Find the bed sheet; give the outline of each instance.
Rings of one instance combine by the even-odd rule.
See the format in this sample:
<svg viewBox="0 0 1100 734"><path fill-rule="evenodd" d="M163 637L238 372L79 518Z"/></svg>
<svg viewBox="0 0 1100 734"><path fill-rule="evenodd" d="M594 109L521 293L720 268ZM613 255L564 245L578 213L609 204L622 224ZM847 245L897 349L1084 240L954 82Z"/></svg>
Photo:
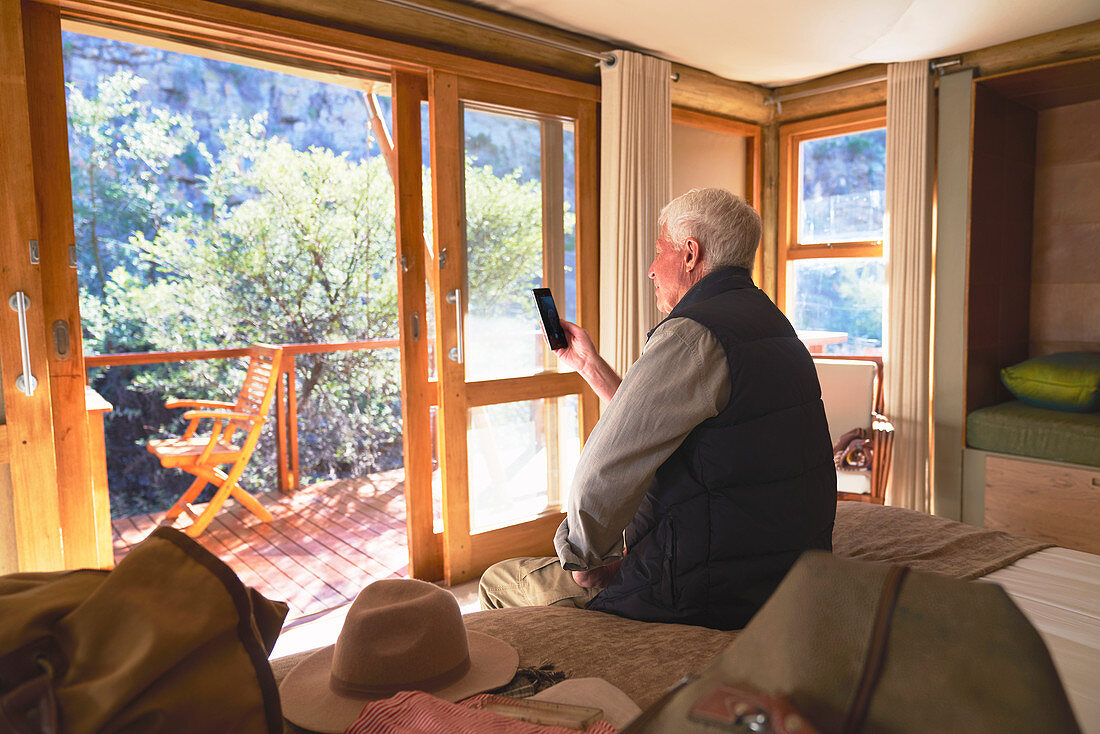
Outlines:
<svg viewBox="0 0 1100 734"><path fill-rule="evenodd" d="M997 583L1009 594L1039 632L1050 652L1084 734L1100 734L1100 555L1055 547L1039 551L1020 559L1008 566L984 576L982 580Z"/></svg>

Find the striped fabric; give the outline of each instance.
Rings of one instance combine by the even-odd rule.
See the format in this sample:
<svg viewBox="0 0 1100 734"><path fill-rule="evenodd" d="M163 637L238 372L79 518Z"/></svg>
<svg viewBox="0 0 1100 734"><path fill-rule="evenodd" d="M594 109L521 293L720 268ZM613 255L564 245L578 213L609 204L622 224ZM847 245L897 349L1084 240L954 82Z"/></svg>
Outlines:
<svg viewBox="0 0 1100 734"><path fill-rule="evenodd" d="M345 734L577 734L577 730L562 727L540 725L521 721L476 707L490 694L473 696L457 704L448 702L421 691L403 691L388 699L367 703L357 720L346 729ZM617 729L604 720L587 727L586 734L615 734Z"/></svg>

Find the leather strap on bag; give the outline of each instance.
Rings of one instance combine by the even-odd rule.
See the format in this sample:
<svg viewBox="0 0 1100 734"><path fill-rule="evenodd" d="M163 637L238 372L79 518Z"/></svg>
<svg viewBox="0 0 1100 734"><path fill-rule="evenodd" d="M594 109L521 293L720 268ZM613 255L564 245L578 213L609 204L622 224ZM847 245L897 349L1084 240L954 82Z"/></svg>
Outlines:
<svg viewBox="0 0 1100 734"><path fill-rule="evenodd" d="M903 581L909 569L902 566L894 566L890 570L885 580L876 611L871 637L859 682L842 731L846 734L856 734L862 726L866 718L874 691L879 681L885 660L891 624Z"/></svg>
<svg viewBox="0 0 1100 734"><path fill-rule="evenodd" d="M0 720L1 728L20 734L55 734L59 731L57 699L53 680L65 672L67 665L53 637L46 636L35 639L0 657Z"/></svg>

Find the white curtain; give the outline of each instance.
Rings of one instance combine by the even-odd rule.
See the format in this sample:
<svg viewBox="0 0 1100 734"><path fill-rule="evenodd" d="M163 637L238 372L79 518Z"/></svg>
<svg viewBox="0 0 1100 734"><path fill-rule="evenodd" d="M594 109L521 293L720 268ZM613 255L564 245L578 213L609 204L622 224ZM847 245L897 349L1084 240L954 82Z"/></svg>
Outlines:
<svg viewBox="0 0 1100 734"><path fill-rule="evenodd" d="M932 85L928 60L890 64L887 71L887 133L886 206L888 219L887 238L887 314L885 355L886 411L895 426L891 471L886 498L887 504L929 512L930 338L932 242L932 186L933 168Z"/></svg>
<svg viewBox="0 0 1100 734"><path fill-rule="evenodd" d="M600 353L622 375L641 353L646 334L659 320L652 288L647 276L658 232L657 217L671 195L671 63L633 52L618 50L614 65L603 64L601 110Z"/></svg>

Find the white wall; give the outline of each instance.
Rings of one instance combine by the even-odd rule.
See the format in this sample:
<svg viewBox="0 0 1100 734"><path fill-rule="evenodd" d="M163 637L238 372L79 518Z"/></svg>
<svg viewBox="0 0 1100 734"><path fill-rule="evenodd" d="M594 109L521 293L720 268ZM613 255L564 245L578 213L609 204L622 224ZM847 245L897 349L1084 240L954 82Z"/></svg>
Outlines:
<svg viewBox="0 0 1100 734"><path fill-rule="evenodd" d="M676 197L695 187L717 187L724 188L739 196L745 196L746 137L716 132L674 123L671 134L672 156L672 196Z"/></svg>

